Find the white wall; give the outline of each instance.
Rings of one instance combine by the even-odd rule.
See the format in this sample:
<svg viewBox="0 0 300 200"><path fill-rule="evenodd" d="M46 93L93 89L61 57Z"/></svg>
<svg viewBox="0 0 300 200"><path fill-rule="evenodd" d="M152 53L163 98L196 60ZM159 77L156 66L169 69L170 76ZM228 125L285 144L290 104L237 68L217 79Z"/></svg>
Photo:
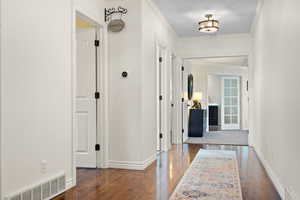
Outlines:
<svg viewBox="0 0 300 200"><path fill-rule="evenodd" d="M2 185L1 198L15 191L44 180L57 173L66 172L68 182L72 177L72 84L71 78L72 72L72 59L71 54L73 5L71 0L62 1L58 0L46 1L31 0L22 2L15 0L2 0L1 15L2 34L1 39L1 59L1 109L1 125L2 178ZM88 4L83 1L76 1L76 6L90 13L97 19L102 15L98 13L99 2L90 0L89 9L85 9ZM47 160L47 173L41 173L41 160Z"/></svg>
<svg viewBox="0 0 300 200"><path fill-rule="evenodd" d="M221 75L213 74L209 74L208 77L207 94L208 100L208 104L216 104L221 105L221 86Z"/></svg>
<svg viewBox="0 0 300 200"><path fill-rule="evenodd" d="M141 142L142 138L141 125L141 58L141 43L142 39L141 30L141 4L140 0L122 1L107 1L107 7L114 7L121 6L128 9L128 13L123 18L126 24L125 29L119 33L108 33L109 74L109 158L110 162L115 164L126 163L126 164L142 162L143 160L141 153L138 149L142 149ZM128 72L128 78L122 78L121 74L124 70Z"/></svg>
<svg viewBox="0 0 300 200"><path fill-rule="evenodd" d="M171 57L171 49L174 49L173 45L176 35L169 30L166 23L151 1L129 0L123 1L107 1L107 6L112 7L121 6L128 9L128 13L123 18L126 24L125 29L119 33L109 33L109 52L109 100L109 160L108 167L131 168L139 169L144 167L148 161L155 159L157 135L157 122L156 101L158 97L156 93L156 41L165 46L167 59ZM127 71L129 75L126 79L121 77L122 71ZM169 75L170 67L164 72ZM142 151L137 150L142 148Z"/></svg>
<svg viewBox="0 0 300 200"><path fill-rule="evenodd" d="M248 55L251 49L251 38L249 34L232 34L228 35L213 35L196 37L192 37L180 38L177 43L177 54L183 58L213 57L215 57L222 56L220 57L227 56Z"/></svg>
<svg viewBox="0 0 300 200"><path fill-rule="evenodd" d="M207 110L208 102L208 75L210 74L227 75L231 75L240 76L241 78L241 128L243 129L247 129L249 128L248 121L248 106L249 108L248 99L247 85L248 75L248 67L240 66L216 66L212 64L200 64L192 63L192 65L191 70L194 77L194 91L197 92L202 92L203 96L203 99L201 103L203 108Z"/></svg>
<svg viewBox="0 0 300 200"><path fill-rule="evenodd" d="M152 2L151 0L143 0L142 3L142 80L141 90L142 94L142 114L141 112L142 120L142 131L144 135L143 142L144 157L148 158L155 154L155 150L157 130L157 108L156 110L158 100L157 85L157 60L158 62L157 53L157 45L160 45L163 51L163 58L162 75L164 78L164 82L162 83L163 91L163 108L164 112L163 119L165 122L163 127L164 141L165 146L161 148L166 151L169 147L167 142L171 140L170 131L171 130L170 123L170 111L171 107L170 100L170 83L172 62L172 57L175 53L175 43L177 38L176 34L157 8Z"/></svg>
<svg viewBox="0 0 300 200"><path fill-rule="evenodd" d="M219 109L218 116L218 125L222 126L221 125L221 114L222 100L221 91L222 93L221 84L222 84L221 79L222 76L221 75L211 74L209 76L208 74L207 96L207 101L208 105L211 104L217 104Z"/></svg>
<svg viewBox="0 0 300 200"><path fill-rule="evenodd" d="M250 87L254 89L251 102L254 107L254 112L251 119L254 123L251 131L253 136L252 140L256 150L259 154L279 191L283 195L285 189L289 189L294 195L294 199L300 199L300 173L299 144L300 138L298 125L300 108L299 79L300 70L299 66L300 38L299 14L300 4L299 0L280 1L272 0L264 1L264 3L254 31L254 44L253 53L254 59L252 63L254 84Z"/></svg>

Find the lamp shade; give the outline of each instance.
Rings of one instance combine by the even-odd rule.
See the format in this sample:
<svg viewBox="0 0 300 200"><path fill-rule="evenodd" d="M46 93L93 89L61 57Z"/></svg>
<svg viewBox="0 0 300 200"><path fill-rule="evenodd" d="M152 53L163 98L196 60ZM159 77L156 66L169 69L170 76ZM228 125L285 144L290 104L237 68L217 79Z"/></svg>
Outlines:
<svg viewBox="0 0 300 200"><path fill-rule="evenodd" d="M202 97L202 92L194 92L193 96L193 100L199 101L200 102L201 101L203 96Z"/></svg>
<svg viewBox="0 0 300 200"><path fill-rule="evenodd" d="M205 16L208 19L206 20L200 21L199 24L199 30L200 32L209 33L213 33L218 31L219 29L220 24L218 20L214 20L212 14L209 14Z"/></svg>

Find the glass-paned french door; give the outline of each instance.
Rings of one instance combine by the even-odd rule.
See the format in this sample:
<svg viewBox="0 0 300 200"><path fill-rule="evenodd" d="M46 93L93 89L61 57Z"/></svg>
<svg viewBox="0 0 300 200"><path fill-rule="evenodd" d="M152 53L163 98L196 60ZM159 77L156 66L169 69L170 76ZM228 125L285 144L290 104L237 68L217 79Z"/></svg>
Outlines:
<svg viewBox="0 0 300 200"><path fill-rule="evenodd" d="M236 77L222 77L222 104L221 108L222 118L222 128L223 130L230 129L240 129L240 77L234 76Z"/></svg>

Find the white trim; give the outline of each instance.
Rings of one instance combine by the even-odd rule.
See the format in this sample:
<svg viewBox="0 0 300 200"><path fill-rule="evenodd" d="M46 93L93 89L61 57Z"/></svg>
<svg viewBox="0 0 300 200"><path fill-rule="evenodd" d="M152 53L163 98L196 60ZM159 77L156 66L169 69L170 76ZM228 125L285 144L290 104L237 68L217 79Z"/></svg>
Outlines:
<svg viewBox="0 0 300 200"><path fill-rule="evenodd" d="M230 52L219 54L212 55L212 53L207 53L207 54L204 52L199 52L200 55L186 56L182 56L182 59L185 60L201 59L204 58L215 58L232 57L244 57L249 56L249 52Z"/></svg>
<svg viewBox="0 0 300 200"><path fill-rule="evenodd" d="M297 194L294 189L293 191L291 188L287 188L285 192L285 195L284 200L299 200L300 198L299 194L298 196Z"/></svg>
<svg viewBox="0 0 300 200"><path fill-rule="evenodd" d="M241 112L240 114L241 108L240 94L241 90L240 83L241 79L240 76L234 76L230 75L232 76L222 76L221 79L222 80L221 85L221 121L221 129L224 130L236 129L240 129L241 125ZM225 114L224 114L225 112L224 107L225 109L224 102L224 83L225 79L233 79L237 80L238 86L238 95L237 93L238 99L238 103L237 101L238 107L238 116L237 114L238 120L238 124L225 124L225 119L224 121Z"/></svg>
<svg viewBox="0 0 300 200"><path fill-rule="evenodd" d="M2 81L0 81L0 200L4 198L3 196L4 196L2 187L3 187L3 167L2 159L3 157L2 155L3 151L2 136L3 138L2 129ZM0 13L0 76L2 80L2 45L3 41L2 36L2 16ZM2 1L0 0L0 11L2 11Z"/></svg>
<svg viewBox="0 0 300 200"><path fill-rule="evenodd" d="M182 96L181 85L182 85L181 74L181 68L183 64L182 59L181 59L178 57L175 58L173 69L174 67L174 82L173 86L174 94L174 105L175 121L174 119L175 127L173 137L173 144L181 144L182 142L182 138L181 140L182 134L182 112L181 108L182 104L181 100Z"/></svg>
<svg viewBox="0 0 300 200"><path fill-rule="evenodd" d="M255 152L257 153L258 157L265 169L268 175L273 183L279 194L283 200L285 199L285 190L283 185L277 174L275 172L271 167L267 160L265 158L263 154L258 148L254 148Z"/></svg>
<svg viewBox="0 0 300 200"><path fill-rule="evenodd" d="M169 132L168 127L168 117L167 119L168 112L169 96L167 91L168 81L167 77L169 65L168 61L168 55L169 53L167 49L158 38L157 36L155 40L156 54L155 58L156 64L156 83L157 105L157 150L162 151L168 151L168 140L169 138L167 136ZM163 135L163 137L161 140L160 149L158 148L160 140L159 135L161 131ZM163 95L163 100L159 100L159 95ZM162 57L162 63L159 62L159 57ZM161 111L161 116L160 114Z"/></svg>
<svg viewBox="0 0 300 200"><path fill-rule="evenodd" d="M74 187L73 179L71 178L67 180L66 181L66 190L68 190L72 188L73 187Z"/></svg>
<svg viewBox="0 0 300 200"><path fill-rule="evenodd" d="M144 170L154 162L157 158L157 154L156 153L154 154L144 161L116 161L112 160L108 161L106 165L107 165L108 168L124 169L135 170Z"/></svg>
<svg viewBox="0 0 300 200"><path fill-rule="evenodd" d="M98 86L101 93L101 97L98 102L100 106L97 107L100 109L98 120L98 126L99 127L97 134L97 142L102 146L101 151L97 153L97 168L106 168L105 164L107 159L108 147L107 137L108 127L108 95L106 95L108 90L107 87L107 73L108 73L106 56L107 54L107 38L104 32L106 26L101 25L99 22L88 14L75 6L73 1L73 7L71 15L72 23L72 32L71 39L72 37L71 46L72 50L71 54L72 58L71 77L71 98L72 96L71 102L72 106L71 110L72 114L72 151L71 156L73 160L71 168L72 174L72 183L70 183L70 187L76 186L76 141L75 128L76 94L76 17L78 14L96 26L96 30L100 38L100 47L98 53L98 61L100 61L98 64L98 72L100 75L98 81Z"/></svg>
<svg viewBox="0 0 300 200"><path fill-rule="evenodd" d="M264 4L264 0L258 0L256 8L256 13L253 20L252 24L250 28L250 35L253 36L254 36L254 35L258 21L261 15L261 12Z"/></svg>
<svg viewBox="0 0 300 200"><path fill-rule="evenodd" d="M178 36L176 32L172 26L170 25L168 21L161 12L160 10L152 0L145 0L151 8L153 11L158 17L165 26L177 37L178 37Z"/></svg>

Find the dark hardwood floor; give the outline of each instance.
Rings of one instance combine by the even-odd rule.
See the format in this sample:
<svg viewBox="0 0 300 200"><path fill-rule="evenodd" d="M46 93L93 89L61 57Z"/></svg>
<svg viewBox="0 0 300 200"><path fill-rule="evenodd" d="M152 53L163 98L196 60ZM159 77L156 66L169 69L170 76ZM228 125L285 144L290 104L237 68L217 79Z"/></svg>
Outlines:
<svg viewBox="0 0 300 200"><path fill-rule="evenodd" d="M257 157L253 149L247 146L210 145L190 144L174 145L171 151L161 154L156 162L143 171L122 170L114 169L78 169L77 186L74 188L55 198L55 200L131 200L168 200L170 196L186 170L189 166L199 149L213 149L232 150L236 151L240 169L240 174L243 196L243 200L279 200L280 197L274 187Z"/></svg>

